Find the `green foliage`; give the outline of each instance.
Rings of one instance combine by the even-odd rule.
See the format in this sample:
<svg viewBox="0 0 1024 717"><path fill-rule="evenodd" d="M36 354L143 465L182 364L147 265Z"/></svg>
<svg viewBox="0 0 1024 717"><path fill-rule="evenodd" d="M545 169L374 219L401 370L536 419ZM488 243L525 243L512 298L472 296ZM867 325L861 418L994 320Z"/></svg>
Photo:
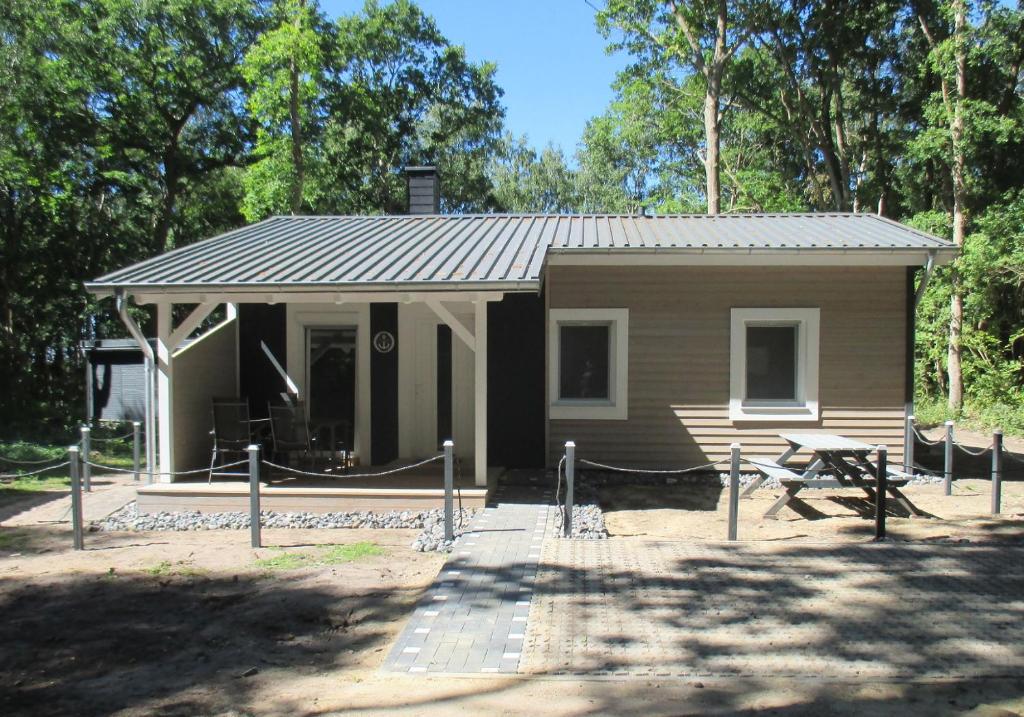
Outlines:
<svg viewBox="0 0 1024 717"><path fill-rule="evenodd" d="M577 147L536 149L504 132L501 96L492 62L472 62L412 0L369 1L357 12L329 21L315 0L7 0L0 15L0 362L0 433L60 445L72 441L83 405L79 341L124 334L110 306L85 294L82 282L164 250L281 212L393 214L405 210L404 166L434 163L441 170L443 211L692 212L706 207L704 101L711 84L701 65L711 60L719 3L607 0L596 9L596 27L630 63L614 81L615 100L588 123ZM967 58L963 140L967 235L956 267L939 267L921 301L915 362L918 390L926 398L944 393L953 272L966 299L962 350L968 413L1014 422L1022 399L1024 340L1024 106L1020 79L1024 50L1024 10L1007 4L970 1L964 31L955 33L950 2L817 3L810 0L726 1L728 56L720 94L722 211L795 211L811 209L875 210L941 236L951 236L952 104L943 97L941 80L954 81L957 51ZM120 446L106 461L128 460ZM146 326L152 319L142 308L135 315Z"/></svg>
<svg viewBox="0 0 1024 717"><path fill-rule="evenodd" d="M341 544L324 546L314 551L305 552L289 551L278 549L276 554L266 558L256 560L254 564L259 567L269 571L289 571L303 568L331 566L370 558L387 554L384 549L374 543L365 541L351 544Z"/></svg>

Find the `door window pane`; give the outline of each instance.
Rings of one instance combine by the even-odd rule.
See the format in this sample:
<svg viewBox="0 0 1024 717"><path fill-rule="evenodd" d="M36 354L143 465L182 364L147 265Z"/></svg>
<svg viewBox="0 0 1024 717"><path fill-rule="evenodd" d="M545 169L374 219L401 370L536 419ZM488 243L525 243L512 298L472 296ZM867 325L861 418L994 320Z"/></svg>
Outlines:
<svg viewBox="0 0 1024 717"><path fill-rule="evenodd" d="M779 326L755 326L746 327L746 399L781 400L796 400L797 350L797 339L798 329L797 325Z"/></svg>
<svg viewBox="0 0 1024 717"><path fill-rule="evenodd" d="M332 329L309 329L309 410L311 423L334 429L335 441L350 451L353 446L355 410L356 362L356 330L349 328ZM340 446L331 446L334 450Z"/></svg>
<svg viewBox="0 0 1024 717"><path fill-rule="evenodd" d="M562 325L560 329L560 399L609 399L610 337L610 325Z"/></svg>

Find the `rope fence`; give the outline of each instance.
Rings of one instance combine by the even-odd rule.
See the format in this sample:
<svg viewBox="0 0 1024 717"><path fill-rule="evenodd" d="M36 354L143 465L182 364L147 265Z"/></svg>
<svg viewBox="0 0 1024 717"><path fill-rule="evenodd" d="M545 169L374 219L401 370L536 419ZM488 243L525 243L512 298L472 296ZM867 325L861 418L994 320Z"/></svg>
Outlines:
<svg viewBox="0 0 1024 717"><path fill-rule="evenodd" d="M70 465L70 461L64 461L64 462L31 471L11 474L0 474L0 480L10 480L37 475L53 470L64 468Z"/></svg>
<svg viewBox="0 0 1024 717"><path fill-rule="evenodd" d="M1 456L0 457L0 462L12 465L40 465L60 459L50 458L39 460L27 460L13 459Z"/></svg>
<svg viewBox="0 0 1024 717"><path fill-rule="evenodd" d="M944 438L933 441L926 438L919 430L916 423L911 422L911 429L916 439L923 444L930 446L935 446L944 445L945 441Z"/></svg>
<svg viewBox="0 0 1024 717"><path fill-rule="evenodd" d="M110 442L123 441L134 436L134 431L120 436L108 437L100 437L92 436L91 439L92 443L99 442Z"/></svg>
<svg viewBox="0 0 1024 717"><path fill-rule="evenodd" d="M265 459L261 461L262 465L280 471L305 477L338 479L343 478L348 479L371 478L378 478L405 472L444 459L444 454L439 454L413 464L401 466L388 470L375 473L352 474L346 473L325 473L306 471L270 462Z"/></svg>
<svg viewBox="0 0 1024 717"><path fill-rule="evenodd" d="M176 477L203 474L208 474L211 468L204 468L181 471L168 472L156 470L153 475ZM124 468L106 465L83 459L82 464L87 465L93 468L119 473L129 473L133 474L136 472L134 468ZM218 470L242 466L247 464L248 460L240 460L230 463L216 466L215 469ZM246 473L239 473L240 476L247 475Z"/></svg>
<svg viewBox="0 0 1024 717"><path fill-rule="evenodd" d="M653 469L629 467L617 466L604 464L586 459L578 458L576 462L586 465L608 471L635 474L658 475L676 475L694 472L707 471L714 467L724 463L729 463L729 459L725 459L701 465L677 469Z"/></svg>

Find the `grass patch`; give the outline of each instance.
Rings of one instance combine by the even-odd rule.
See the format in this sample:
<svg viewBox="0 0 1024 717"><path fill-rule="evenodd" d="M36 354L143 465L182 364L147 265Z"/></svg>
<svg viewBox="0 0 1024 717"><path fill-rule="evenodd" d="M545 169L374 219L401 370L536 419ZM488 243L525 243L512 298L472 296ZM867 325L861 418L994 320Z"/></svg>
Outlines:
<svg viewBox="0 0 1024 717"><path fill-rule="evenodd" d="M334 545L323 551L320 560L320 564L327 565L332 565L350 562L384 554L386 550L371 542L360 542L355 544L345 545Z"/></svg>
<svg viewBox="0 0 1024 717"><path fill-rule="evenodd" d="M68 466L39 474L0 479L0 505L21 501L27 494L69 490L70 476ZM61 463L67 460L67 447L19 441L0 441L0 457L16 461ZM133 460L131 438L107 443L95 443L89 457L92 462L123 469L131 469ZM31 472L43 467L39 465L20 465L0 460L0 474L17 474ZM102 469L93 469L93 475L103 474Z"/></svg>
<svg viewBox="0 0 1024 717"><path fill-rule="evenodd" d="M62 490L68 490L70 486L70 478L65 476L28 476L5 480L0 483L0 491L39 492Z"/></svg>
<svg viewBox="0 0 1024 717"><path fill-rule="evenodd" d="M1001 428L1007 436L1024 437L1024 407L1001 403L983 405L967 402L959 417L949 410L944 398L922 397L915 400L915 416L919 424L926 427L938 426L949 420L954 420L959 427L987 434L996 428Z"/></svg>
<svg viewBox="0 0 1024 717"><path fill-rule="evenodd" d="M170 574L172 567L172 562L164 560L155 565L145 569L145 572L153 576L161 576Z"/></svg>
<svg viewBox="0 0 1024 717"><path fill-rule="evenodd" d="M294 570L310 565L313 558L311 554L304 553L282 552L279 554L271 557L260 559L255 561L255 565L266 570L274 571L287 570Z"/></svg>
<svg viewBox="0 0 1024 717"><path fill-rule="evenodd" d="M206 574L205 570L193 566L187 561L179 561L175 563L165 560L143 570L148 574L155 577L171 576L174 575L185 577L199 577Z"/></svg>
<svg viewBox="0 0 1024 717"><path fill-rule="evenodd" d="M0 550L14 552L22 550L29 544L30 538L28 532L16 529L0 529Z"/></svg>
<svg viewBox="0 0 1024 717"><path fill-rule="evenodd" d="M285 571L311 567L322 567L347 563L385 554L385 550L374 543L366 541L352 544L340 544L324 546L315 552L287 552L280 548L278 554L254 561L255 566L268 571Z"/></svg>

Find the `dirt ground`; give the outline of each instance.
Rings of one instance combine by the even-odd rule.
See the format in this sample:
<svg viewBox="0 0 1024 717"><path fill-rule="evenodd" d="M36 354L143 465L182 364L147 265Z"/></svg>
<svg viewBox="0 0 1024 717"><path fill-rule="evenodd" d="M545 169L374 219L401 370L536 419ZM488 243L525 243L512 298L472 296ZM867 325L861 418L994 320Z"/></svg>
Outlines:
<svg viewBox="0 0 1024 717"><path fill-rule="evenodd" d="M894 540L921 541L1024 541L1024 482L1003 482L1002 514L995 519L990 516L991 485L988 481L965 480L954 482L954 496L944 496L942 484L906 487L903 492L916 507L933 517L912 519L894 500L888 500L887 535ZM694 540L724 540L727 536L727 490L681 483L674 486L645 487L641 486L601 487L600 499L609 533L614 536L641 536L651 538ZM798 512L787 506L778 513L776 519L765 519L764 514L783 490L761 488L739 502L738 538L743 540L800 541L864 541L874 536L874 505L860 489L806 489L797 496L805 503Z"/></svg>

